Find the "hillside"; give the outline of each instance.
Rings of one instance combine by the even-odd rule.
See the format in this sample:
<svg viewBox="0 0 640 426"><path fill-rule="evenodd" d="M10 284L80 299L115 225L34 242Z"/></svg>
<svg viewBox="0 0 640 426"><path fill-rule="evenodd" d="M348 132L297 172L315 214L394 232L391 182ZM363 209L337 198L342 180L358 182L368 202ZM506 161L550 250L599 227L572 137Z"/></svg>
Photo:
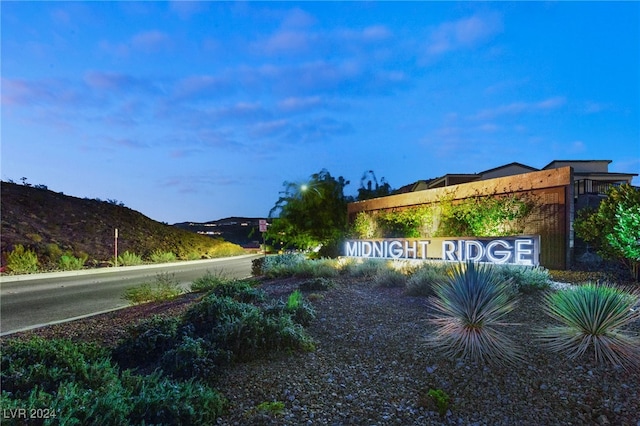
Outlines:
<svg viewBox="0 0 640 426"><path fill-rule="evenodd" d="M242 253L239 246L155 221L134 210L109 201L73 197L41 188L12 183L2 182L0 191L1 221L1 251L3 256L18 243L35 250L43 266L55 264L62 253L67 252L76 256L88 254L88 267L104 264L114 257L114 230L118 229L118 252L130 251L147 258L155 250L174 253L180 258L216 257L221 255Z"/></svg>

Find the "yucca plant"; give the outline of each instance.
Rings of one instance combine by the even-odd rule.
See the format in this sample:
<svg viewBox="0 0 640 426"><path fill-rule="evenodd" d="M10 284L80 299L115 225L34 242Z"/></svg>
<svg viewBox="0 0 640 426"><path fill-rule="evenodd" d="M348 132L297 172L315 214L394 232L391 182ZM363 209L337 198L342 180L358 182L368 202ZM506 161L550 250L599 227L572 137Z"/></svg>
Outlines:
<svg viewBox="0 0 640 426"><path fill-rule="evenodd" d="M465 264L457 264L451 269L449 280L437 282L433 288L435 296L430 298L434 312L430 321L437 328L428 340L431 345L442 350L446 356L459 356L497 364L514 363L522 358L521 352L513 341L499 328L510 324L503 321L505 316L514 309L516 303L515 294L509 282L501 280L490 265L469 262Z"/></svg>
<svg viewBox="0 0 640 426"><path fill-rule="evenodd" d="M580 357L592 348L597 362L608 362L628 368L640 365L640 336L624 330L621 328L640 319L640 291L627 291L608 285L589 284L548 294L546 298L545 310L548 315L562 323L539 331L539 335L544 345L553 351L563 353L573 360Z"/></svg>

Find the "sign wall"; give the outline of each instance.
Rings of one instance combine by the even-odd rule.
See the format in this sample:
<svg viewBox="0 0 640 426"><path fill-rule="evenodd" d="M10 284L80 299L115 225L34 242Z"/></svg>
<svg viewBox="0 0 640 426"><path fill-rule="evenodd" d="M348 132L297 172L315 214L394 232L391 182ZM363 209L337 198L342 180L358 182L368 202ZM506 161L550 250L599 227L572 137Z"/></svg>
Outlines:
<svg viewBox="0 0 640 426"><path fill-rule="evenodd" d="M527 235L523 236L495 237L490 238L472 237L449 237L422 239L388 239L346 240L344 247L344 255L348 257L390 259L434 260L453 261L464 261L482 262L498 264L539 265L540 241L540 235Z"/></svg>

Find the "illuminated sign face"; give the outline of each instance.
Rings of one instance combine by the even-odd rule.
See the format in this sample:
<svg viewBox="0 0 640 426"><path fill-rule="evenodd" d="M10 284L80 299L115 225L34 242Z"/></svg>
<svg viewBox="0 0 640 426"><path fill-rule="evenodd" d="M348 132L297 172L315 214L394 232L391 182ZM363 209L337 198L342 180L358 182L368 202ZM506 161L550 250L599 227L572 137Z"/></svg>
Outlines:
<svg viewBox="0 0 640 426"><path fill-rule="evenodd" d="M486 238L477 238L473 237L463 238L397 239L346 240L344 255L348 257L391 259L413 259L418 260L437 259L447 261L468 261L501 264L539 265L540 236L516 236L514 237Z"/></svg>

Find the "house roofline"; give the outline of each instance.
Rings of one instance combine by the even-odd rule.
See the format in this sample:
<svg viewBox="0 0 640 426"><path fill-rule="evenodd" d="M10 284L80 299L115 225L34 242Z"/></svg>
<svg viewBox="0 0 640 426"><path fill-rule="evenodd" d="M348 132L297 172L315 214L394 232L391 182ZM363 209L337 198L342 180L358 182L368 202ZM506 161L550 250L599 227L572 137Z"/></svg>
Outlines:
<svg viewBox="0 0 640 426"><path fill-rule="evenodd" d="M559 162L566 163L588 163L601 162L605 162L609 164L613 162L613 160L553 160L541 169L542 170L543 170L550 166L551 164Z"/></svg>
<svg viewBox="0 0 640 426"><path fill-rule="evenodd" d="M532 171L538 171L540 170L536 168L522 163L517 162L514 162L507 164L488 169L478 173L479 174L481 175L487 173L504 168L511 166L518 166L526 168L531 170Z"/></svg>

